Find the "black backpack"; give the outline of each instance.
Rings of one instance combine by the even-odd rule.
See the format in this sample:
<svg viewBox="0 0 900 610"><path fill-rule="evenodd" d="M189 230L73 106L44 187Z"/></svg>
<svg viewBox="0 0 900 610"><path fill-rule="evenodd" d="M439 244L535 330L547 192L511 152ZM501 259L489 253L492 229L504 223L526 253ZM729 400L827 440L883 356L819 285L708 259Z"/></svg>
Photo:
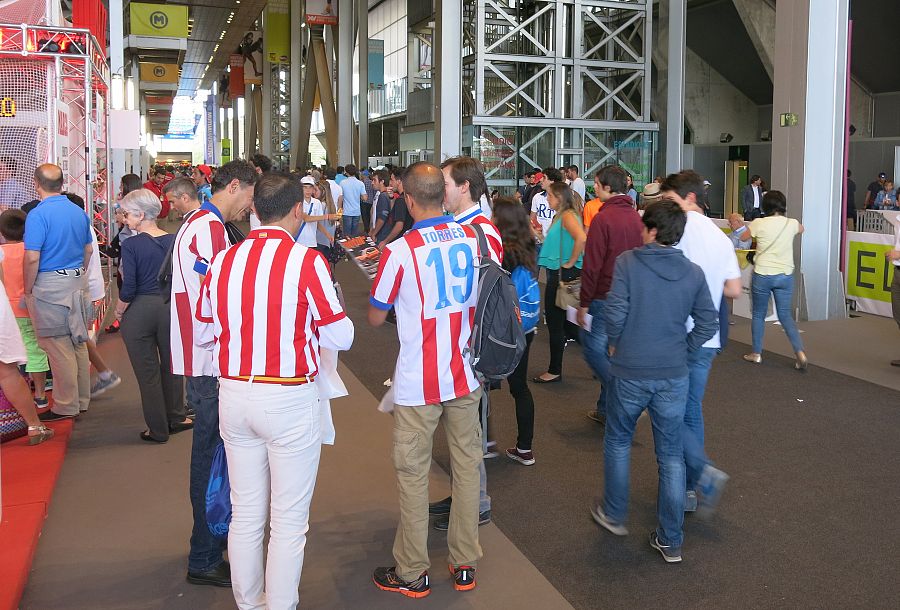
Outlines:
<svg viewBox="0 0 900 610"><path fill-rule="evenodd" d="M513 373L525 351L526 341L521 322L518 295L509 273L489 257L489 248L483 229L478 224L471 224L477 235L479 247L479 259L477 266L479 270L478 293L473 327L469 345L469 355L471 366L488 380L501 380Z"/></svg>

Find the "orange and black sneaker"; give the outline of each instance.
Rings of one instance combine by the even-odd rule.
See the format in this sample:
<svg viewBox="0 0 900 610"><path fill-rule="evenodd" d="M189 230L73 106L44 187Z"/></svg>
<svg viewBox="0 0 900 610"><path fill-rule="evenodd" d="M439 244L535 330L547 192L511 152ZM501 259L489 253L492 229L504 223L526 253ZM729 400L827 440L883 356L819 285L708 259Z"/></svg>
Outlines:
<svg viewBox="0 0 900 610"><path fill-rule="evenodd" d="M462 565L455 567L450 564L449 570L454 580L454 588L458 591L466 591L474 589L476 585L475 575L476 569L470 566Z"/></svg>
<svg viewBox="0 0 900 610"><path fill-rule="evenodd" d="M392 592L396 592L411 598L423 598L430 594L431 589L427 571L425 571L416 579L412 581L404 581L396 574L396 567L380 567L375 569L373 576L373 581L380 590Z"/></svg>

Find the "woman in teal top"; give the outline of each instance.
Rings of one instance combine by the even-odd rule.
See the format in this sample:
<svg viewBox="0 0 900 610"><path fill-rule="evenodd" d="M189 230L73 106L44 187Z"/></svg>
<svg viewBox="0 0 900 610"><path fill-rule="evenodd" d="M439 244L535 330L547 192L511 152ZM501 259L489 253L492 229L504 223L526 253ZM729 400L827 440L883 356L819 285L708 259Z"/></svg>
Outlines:
<svg viewBox="0 0 900 610"><path fill-rule="evenodd" d="M553 383L561 380L563 354L566 341L566 311L556 306L556 297L560 280L571 281L580 277L583 253L586 237L582 221L583 202L580 196L572 191L569 186L561 182L555 182L547 188L548 205L557 212L542 244L538 264L547 269L547 282L544 298L544 311L550 343L550 362L547 372L532 379L536 383Z"/></svg>

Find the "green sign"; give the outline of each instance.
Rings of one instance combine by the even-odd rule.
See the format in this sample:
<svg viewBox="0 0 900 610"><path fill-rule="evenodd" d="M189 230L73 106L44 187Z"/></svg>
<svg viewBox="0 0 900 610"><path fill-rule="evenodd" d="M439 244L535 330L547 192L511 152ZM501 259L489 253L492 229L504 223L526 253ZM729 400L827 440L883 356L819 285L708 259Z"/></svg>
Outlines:
<svg viewBox="0 0 900 610"><path fill-rule="evenodd" d="M221 163L223 164L228 163L231 159L231 140L224 137L221 141Z"/></svg>

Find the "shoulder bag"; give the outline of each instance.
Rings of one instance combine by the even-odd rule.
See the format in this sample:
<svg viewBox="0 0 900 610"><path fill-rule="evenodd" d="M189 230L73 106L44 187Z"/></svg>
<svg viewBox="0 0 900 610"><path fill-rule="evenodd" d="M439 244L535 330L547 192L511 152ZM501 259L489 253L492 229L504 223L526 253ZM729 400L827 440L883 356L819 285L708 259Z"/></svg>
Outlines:
<svg viewBox="0 0 900 610"><path fill-rule="evenodd" d="M762 255L767 251L774 245L784 232L786 228L790 221L790 219L784 216L785 222L781 229L774 239L767 247L762 250L757 252L753 251L749 251L746 256L747 260L750 264L755 266L755 259L757 255Z"/></svg>
<svg viewBox="0 0 900 610"><path fill-rule="evenodd" d="M579 308L580 304L580 300L581 278L579 277L566 281L563 280L563 270L564 272L562 257L563 250L562 241L562 233L565 229L560 216L559 257L559 281L555 301L556 306L561 309L565 310L569 307ZM574 237L573 239L573 248L574 246Z"/></svg>

